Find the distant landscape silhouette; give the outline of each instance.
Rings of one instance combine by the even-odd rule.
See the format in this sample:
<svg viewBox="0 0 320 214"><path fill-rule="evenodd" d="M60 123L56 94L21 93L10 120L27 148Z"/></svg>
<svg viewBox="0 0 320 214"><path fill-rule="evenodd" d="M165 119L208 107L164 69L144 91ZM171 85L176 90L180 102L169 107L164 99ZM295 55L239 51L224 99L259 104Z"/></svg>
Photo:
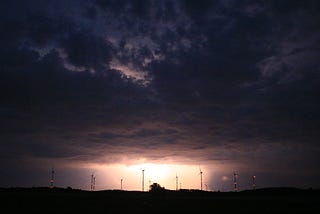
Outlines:
<svg viewBox="0 0 320 214"><path fill-rule="evenodd" d="M320 190L289 188L270 188L251 190L247 190L236 192L215 192L196 190L181 190L175 191L166 189L157 183L153 183L150 187L150 192L114 190L90 191L69 188L51 188L47 187L21 188L0 188L0 199L3 210L7 210L11 213L25 212L57 213L169 213L171 212L182 213L198 212L223 213L235 212L246 213L313 213L318 209Z"/></svg>

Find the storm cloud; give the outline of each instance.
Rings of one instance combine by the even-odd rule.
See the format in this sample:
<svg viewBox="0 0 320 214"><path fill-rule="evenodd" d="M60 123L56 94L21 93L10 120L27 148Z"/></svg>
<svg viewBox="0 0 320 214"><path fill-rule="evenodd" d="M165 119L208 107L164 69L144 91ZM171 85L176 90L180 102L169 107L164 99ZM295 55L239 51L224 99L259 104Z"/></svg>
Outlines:
<svg viewBox="0 0 320 214"><path fill-rule="evenodd" d="M67 1L4 1L1 6L0 93L0 114L1 168L12 171L11 176L15 176L15 166L37 158L48 160L58 159L65 161L103 163L108 164L121 162L125 160L144 158L151 161L202 162L210 165L230 160L236 167L246 165L263 173L280 173L281 169L288 167L302 174L294 184L305 185L298 180L307 177L320 177L319 168L320 88L320 46L320 3L314 0L302 1L194 1L190 0L172 1L125 1L100 0L94 1ZM1 185L14 185L6 182L5 175L0 173ZM284 164L278 168L276 164L280 161ZM284 177L291 173L281 172Z"/></svg>

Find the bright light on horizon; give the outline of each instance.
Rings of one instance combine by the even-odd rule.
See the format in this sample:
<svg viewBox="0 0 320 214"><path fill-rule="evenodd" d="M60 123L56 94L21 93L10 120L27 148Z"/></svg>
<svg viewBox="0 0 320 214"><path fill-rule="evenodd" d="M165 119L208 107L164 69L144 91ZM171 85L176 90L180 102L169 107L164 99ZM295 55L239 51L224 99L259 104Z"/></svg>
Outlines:
<svg viewBox="0 0 320 214"><path fill-rule="evenodd" d="M165 164L160 164L146 163L142 163L144 164L140 164L132 165L127 167L127 170L134 172L145 170L145 176L149 178L149 180L156 182L161 179L162 179L169 175L168 174L169 170L169 166Z"/></svg>
<svg viewBox="0 0 320 214"><path fill-rule="evenodd" d="M142 170L144 170L144 191L148 191L151 184L155 183L159 184L167 189L176 190L176 175L178 178L178 189L182 188L183 189L200 189L200 180L199 165L167 164L151 163L138 163L129 165L121 164L99 165L92 166L91 168L94 168L94 173L97 178L96 190L111 189L121 189L121 178L123 182L123 190L133 190L142 191ZM206 182L207 177L209 180L209 171L207 171L205 165L200 168L203 172L203 189Z"/></svg>

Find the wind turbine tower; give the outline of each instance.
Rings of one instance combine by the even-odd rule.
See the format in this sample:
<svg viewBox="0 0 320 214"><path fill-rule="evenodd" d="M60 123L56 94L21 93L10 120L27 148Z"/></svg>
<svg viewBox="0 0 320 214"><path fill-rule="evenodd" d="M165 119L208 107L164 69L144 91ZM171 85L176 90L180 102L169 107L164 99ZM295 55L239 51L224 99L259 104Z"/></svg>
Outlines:
<svg viewBox="0 0 320 214"><path fill-rule="evenodd" d="M252 177L252 187L254 191L256 189L256 185L255 181L256 177L254 174Z"/></svg>
<svg viewBox="0 0 320 214"><path fill-rule="evenodd" d="M51 173L50 186L50 188L53 188L54 186L54 172L55 174L54 169L52 166Z"/></svg>
<svg viewBox="0 0 320 214"><path fill-rule="evenodd" d="M94 174L91 174L91 185L90 190L93 191L94 191L95 187L95 178Z"/></svg>
<svg viewBox="0 0 320 214"><path fill-rule="evenodd" d="M144 190L144 172L145 170L143 168L142 173L142 193Z"/></svg>
<svg viewBox="0 0 320 214"><path fill-rule="evenodd" d="M123 179L121 177L121 190L123 190L122 186L123 182Z"/></svg>
<svg viewBox="0 0 320 214"><path fill-rule="evenodd" d="M238 191L237 177L238 175L235 171L233 175L234 177L234 190L235 192Z"/></svg>
<svg viewBox="0 0 320 214"><path fill-rule="evenodd" d="M94 175L93 182L93 190L95 190L95 185L96 177Z"/></svg>
<svg viewBox="0 0 320 214"><path fill-rule="evenodd" d="M178 177L176 173L176 192L178 189Z"/></svg>
<svg viewBox="0 0 320 214"><path fill-rule="evenodd" d="M202 173L200 166L199 168L200 172L200 179L201 183L200 187L201 187L201 192L203 188L202 187L203 186L202 183L202 175L203 171Z"/></svg>

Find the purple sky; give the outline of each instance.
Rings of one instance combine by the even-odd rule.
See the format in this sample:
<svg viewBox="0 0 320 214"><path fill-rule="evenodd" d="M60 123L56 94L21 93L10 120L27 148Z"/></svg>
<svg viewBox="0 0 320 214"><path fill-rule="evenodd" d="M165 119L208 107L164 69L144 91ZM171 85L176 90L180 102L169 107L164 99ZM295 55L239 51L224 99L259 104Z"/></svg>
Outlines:
<svg viewBox="0 0 320 214"><path fill-rule="evenodd" d="M320 173L320 131L320 2L316 0L267 0L228 1L218 0L165 0L161 1L151 0L68 0L28 1L6 0L1 2L0 37L0 186L36 186L49 185L50 171L53 165L60 174L60 186L84 187L93 167L105 166L104 170L117 164L148 163L199 166L207 167L206 182L217 189L232 190L232 181L223 183L237 170L242 181L242 189L250 188L250 179L253 174L257 175L257 185L264 187L276 186L319 187ZM116 188L104 183L100 188Z"/></svg>

